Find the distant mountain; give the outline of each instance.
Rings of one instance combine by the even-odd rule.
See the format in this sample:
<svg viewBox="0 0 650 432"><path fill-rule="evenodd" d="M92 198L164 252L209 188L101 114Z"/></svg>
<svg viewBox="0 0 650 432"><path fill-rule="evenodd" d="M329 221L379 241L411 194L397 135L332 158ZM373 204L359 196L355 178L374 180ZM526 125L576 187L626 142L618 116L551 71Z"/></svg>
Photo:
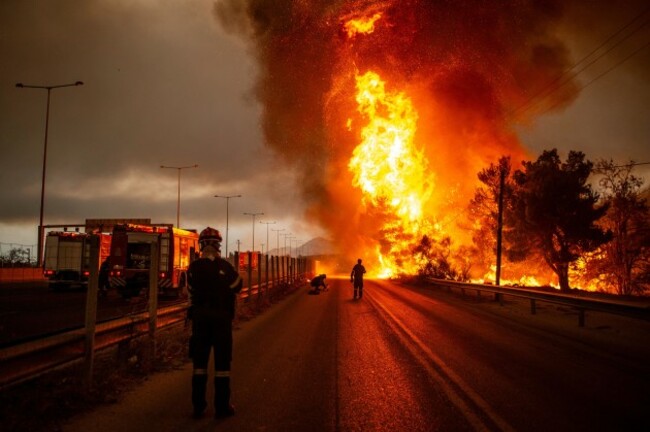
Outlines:
<svg viewBox="0 0 650 432"><path fill-rule="evenodd" d="M299 246L299 253L304 256L335 254L336 251L332 242L322 237L317 237ZM282 248L279 249L275 248L267 252L271 255L281 255L290 252ZM291 251L293 256L296 256L295 247Z"/></svg>

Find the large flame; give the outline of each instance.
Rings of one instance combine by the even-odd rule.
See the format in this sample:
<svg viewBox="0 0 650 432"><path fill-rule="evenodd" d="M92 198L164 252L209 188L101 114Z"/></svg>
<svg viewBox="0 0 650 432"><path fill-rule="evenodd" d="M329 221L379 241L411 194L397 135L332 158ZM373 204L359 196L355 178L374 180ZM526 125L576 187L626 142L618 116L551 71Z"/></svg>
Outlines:
<svg viewBox="0 0 650 432"><path fill-rule="evenodd" d="M566 85L549 99L524 112L516 110L570 66L567 47L558 39L554 24L562 16L560 0L536 1L505 0L503 4L485 0L467 2L437 2L426 0L341 0L336 2L313 0L282 2L274 0L218 0L214 10L225 28L248 36L259 66L259 79L254 90L263 108L261 119L266 144L279 154L281 160L300 172L300 187L308 207L307 219L327 229L350 265L362 257L370 273L383 276L416 272L420 263L414 261L412 249L425 235L436 240L447 236L449 249L473 248L471 226L466 208L478 185L477 173L503 156L511 156L514 163L530 158L513 130L513 124L528 122L538 114L565 107L577 94L576 86ZM473 277L483 276L494 262L494 252L484 245L486 259L459 253L465 261L477 267ZM519 280L521 274L503 275L503 279Z"/></svg>
<svg viewBox="0 0 650 432"><path fill-rule="evenodd" d="M386 93L385 84L376 73L369 71L362 75L357 75L356 80L358 109L368 120L361 133L362 141L354 150L348 166L354 175L352 183L363 191L365 200L372 206L383 206L392 214L396 216L395 220L387 220L382 228L384 232L398 232L408 234L408 240L401 240L394 235L388 251L392 255L410 251L413 246L409 240L413 239L421 229L424 205L430 197L433 182L431 174L427 172L427 161L422 152L415 148L414 141L418 118L410 99L402 93ZM397 269L394 261L378 250L381 267L377 274L383 277L388 277L398 273L411 273L416 269L411 262L401 262L409 268Z"/></svg>

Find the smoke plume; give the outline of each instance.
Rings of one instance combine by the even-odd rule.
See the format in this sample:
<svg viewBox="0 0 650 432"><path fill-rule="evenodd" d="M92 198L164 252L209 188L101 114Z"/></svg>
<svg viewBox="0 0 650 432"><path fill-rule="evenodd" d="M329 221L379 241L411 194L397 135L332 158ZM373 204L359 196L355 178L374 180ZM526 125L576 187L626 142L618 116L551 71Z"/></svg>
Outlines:
<svg viewBox="0 0 650 432"><path fill-rule="evenodd" d="M506 154L516 163L527 156L511 127L515 124L529 121L541 113L566 106L577 96L577 86L566 85L549 100L531 107L526 104L569 66L568 50L555 36L554 26L562 16L562 1L506 0L496 3L490 0L395 0L391 1L315 0L223 0L215 3L215 15L223 27L247 40L260 68L255 93L263 107L263 129L266 142L283 160L301 172L301 188L310 210L308 217L330 231L333 239L350 255L369 257L370 251L383 247L385 221L390 217L384 209L366 205L360 189L353 187L348 165L351 156L360 139L359 130L364 121L356 103L355 75L370 70L377 72L385 80L387 91L402 92L410 98L418 114L415 144L425 155L434 188L426 208L426 217L451 229L454 215L466 205L474 190L478 171ZM379 16L371 32L350 35L344 26L349 20Z"/></svg>

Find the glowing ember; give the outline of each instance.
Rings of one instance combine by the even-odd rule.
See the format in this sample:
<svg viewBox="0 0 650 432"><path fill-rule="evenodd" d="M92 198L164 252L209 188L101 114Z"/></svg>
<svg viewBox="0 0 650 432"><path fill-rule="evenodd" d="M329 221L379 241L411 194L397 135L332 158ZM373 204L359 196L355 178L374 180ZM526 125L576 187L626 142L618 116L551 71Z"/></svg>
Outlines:
<svg viewBox="0 0 650 432"><path fill-rule="evenodd" d="M401 255L411 249L413 237L422 229L423 206L430 197L433 183L427 171L428 162L422 153L415 148L413 140L416 129L417 115L410 100L402 93L388 93L385 89L385 84L375 72L369 72L356 77L358 110L369 120L361 132L362 142L354 150L348 167L354 175L354 185L364 191L364 203L380 207L398 218L385 223L383 231L391 237L390 255ZM394 259L387 259L379 250L378 253L382 268L381 275L387 277L399 272L409 272L414 270L414 263L403 262L396 264ZM399 234L407 237L400 241L400 235L392 235L388 233Z"/></svg>

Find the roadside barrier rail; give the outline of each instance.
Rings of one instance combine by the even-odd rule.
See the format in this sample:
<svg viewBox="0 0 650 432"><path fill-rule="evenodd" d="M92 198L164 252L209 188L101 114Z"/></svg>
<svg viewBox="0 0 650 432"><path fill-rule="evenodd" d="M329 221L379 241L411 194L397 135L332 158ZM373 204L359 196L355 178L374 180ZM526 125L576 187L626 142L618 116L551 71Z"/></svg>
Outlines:
<svg viewBox="0 0 650 432"><path fill-rule="evenodd" d="M432 285L449 289L456 289L462 292L469 291L476 291L480 297L481 292L487 292L495 295L495 300L503 304L503 295L527 299L530 301L530 310L532 315L536 314L537 302L543 302L557 304L573 308L578 312L578 325L583 328L585 324L585 311L592 311L618 315L650 321L650 301L644 304L621 301L604 300L584 297L569 294L544 292L532 289L498 286L486 284L476 284L429 278L428 282Z"/></svg>
<svg viewBox="0 0 650 432"><path fill-rule="evenodd" d="M39 339L13 346L0 349L0 389L4 389L35 378L49 372L83 362L86 354L87 330L82 327L77 329ZM149 312L139 313L96 324L94 336L94 350L98 352L150 334L150 319ZM271 296L296 284L300 284L304 279L304 275L299 275L294 279L276 280L267 287L265 283L244 288L238 297L242 302L248 302L267 294ZM156 329L160 330L171 326L185 324L187 317L188 301L179 304L158 308L156 316Z"/></svg>

